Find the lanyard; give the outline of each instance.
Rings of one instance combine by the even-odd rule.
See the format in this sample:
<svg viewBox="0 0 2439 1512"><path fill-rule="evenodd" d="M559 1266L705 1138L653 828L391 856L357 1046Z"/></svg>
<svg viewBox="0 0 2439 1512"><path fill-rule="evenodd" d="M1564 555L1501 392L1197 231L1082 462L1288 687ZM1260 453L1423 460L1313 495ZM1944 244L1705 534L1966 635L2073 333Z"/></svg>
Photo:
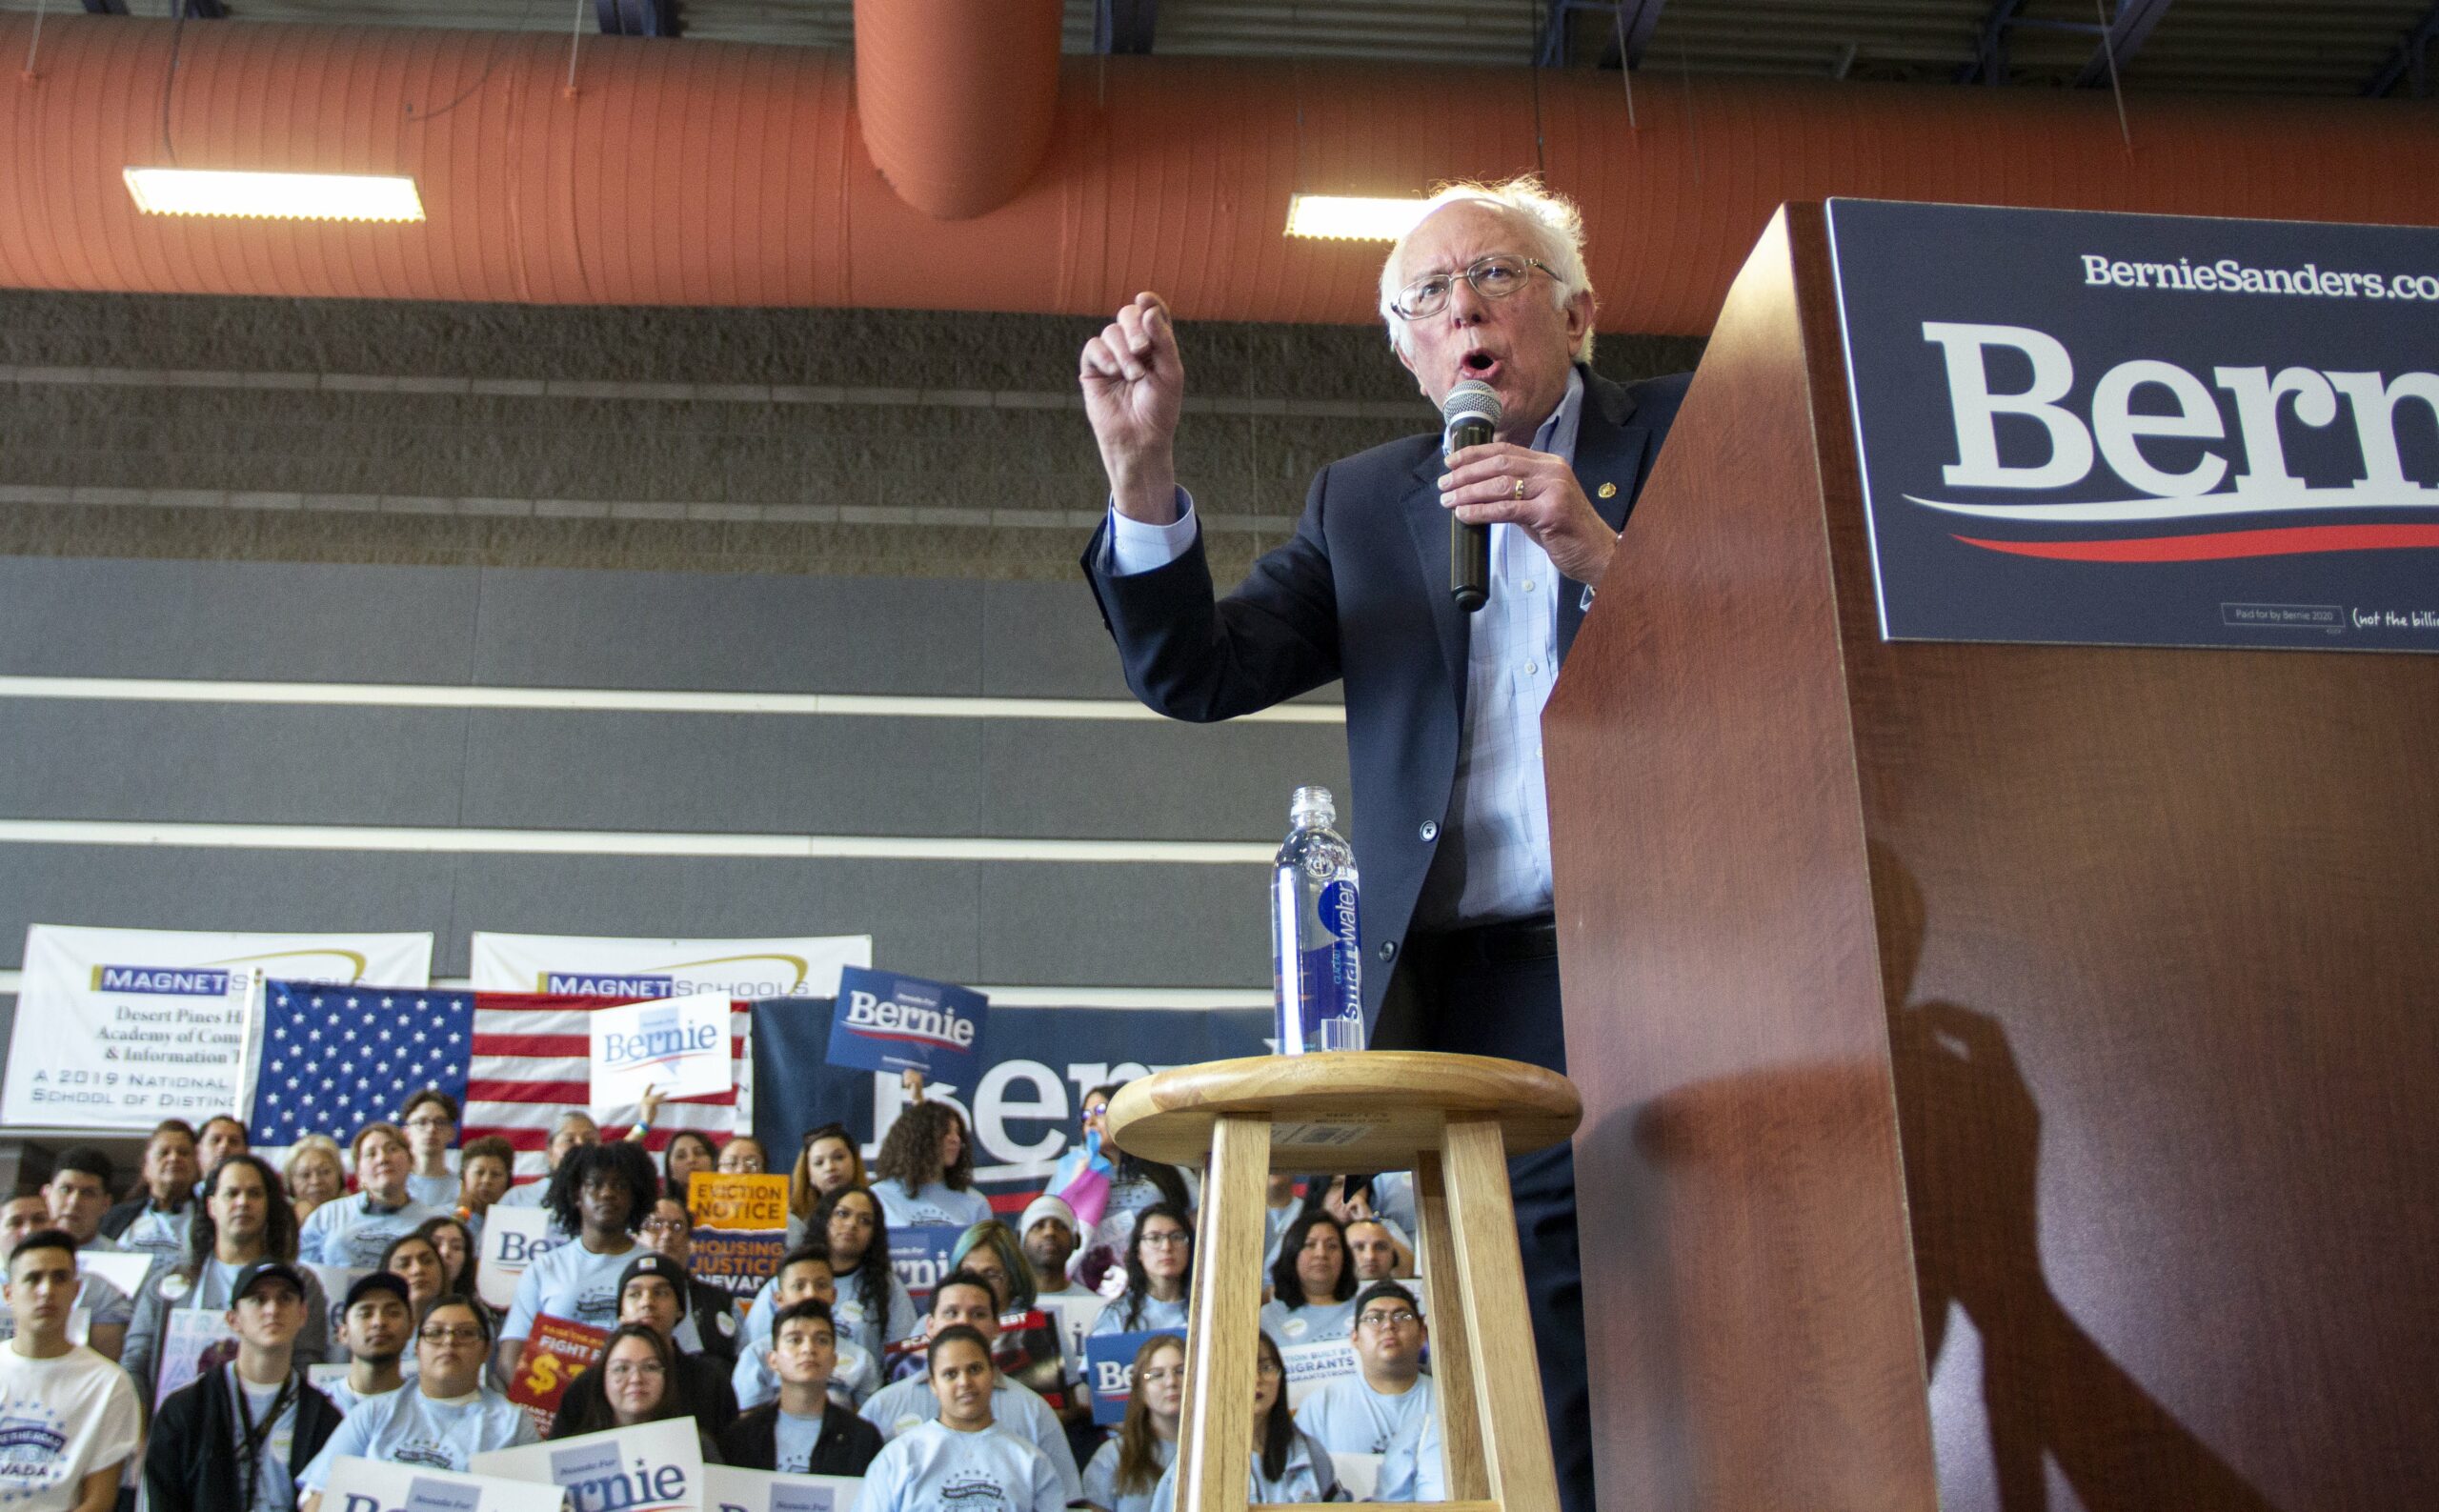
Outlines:
<svg viewBox="0 0 2439 1512"><path fill-rule="evenodd" d="M243 1488L241 1503L250 1508L257 1504L262 1449L283 1414L292 1407L297 1399L298 1374L292 1368L260 1425L253 1421L245 1386L233 1364L229 1367L231 1386L241 1428L239 1452Z"/></svg>

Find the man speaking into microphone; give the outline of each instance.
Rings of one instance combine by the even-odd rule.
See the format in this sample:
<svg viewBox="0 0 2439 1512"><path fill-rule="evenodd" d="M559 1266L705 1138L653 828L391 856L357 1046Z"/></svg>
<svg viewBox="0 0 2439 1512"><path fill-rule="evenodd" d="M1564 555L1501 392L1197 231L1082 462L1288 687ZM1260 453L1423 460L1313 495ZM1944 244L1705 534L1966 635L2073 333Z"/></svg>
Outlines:
<svg viewBox="0 0 2439 1512"><path fill-rule="evenodd" d="M1386 257L1380 306L1395 353L1435 407L1466 383L1497 396L1491 439L1443 454L1440 430L1327 464L1313 480L1296 532L1225 597L1215 597L1191 498L1175 474L1174 441L1186 382L1179 343L1159 295L1142 293L1081 352L1079 382L1110 482L1110 514L1082 559L1133 690L1148 707L1181 720L1224 720L1342 678L1353 785L1354 848L1364 884L1364 1005L1374 1045L1505 1057L1565 1070L1539 716L1685 389L1683 374L1620 387L1589 371L1596 298L1584 273L1580 217L1571 204L1524 181L1447 188ZM1564 1146L1511 1164L1520 1236L1562 1490L1568 1512L1593 1512L1571 1152ZM1486 528L1485 602L1468 614L1452 573L1452 523ZM1453 409L1488 409L1474 388Z"/></svg>

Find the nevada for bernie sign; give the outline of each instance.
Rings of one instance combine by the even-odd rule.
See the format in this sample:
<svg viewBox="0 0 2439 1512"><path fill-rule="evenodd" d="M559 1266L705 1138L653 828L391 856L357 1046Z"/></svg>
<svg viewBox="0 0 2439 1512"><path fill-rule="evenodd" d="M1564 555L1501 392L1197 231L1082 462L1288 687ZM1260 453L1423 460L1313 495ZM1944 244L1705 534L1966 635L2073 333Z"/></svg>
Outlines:
<svg viewBox="0 0 2439 1512"><path fill-rule="evenodd" d="M1890 638L2439 653L2439 230L1997 209L1843 200L1829 202L1828 221L1883 633Z"/></svg>
<svg viewBox="0 0 2439 1512"><path fill-rule="evenodd" d="M968 1086L979 1066L978 1048L989 1004L985 996L955 985L854 967L843 967L826 1058L829 1064L883 1073L920 1072L929 1079Z"/></svg>

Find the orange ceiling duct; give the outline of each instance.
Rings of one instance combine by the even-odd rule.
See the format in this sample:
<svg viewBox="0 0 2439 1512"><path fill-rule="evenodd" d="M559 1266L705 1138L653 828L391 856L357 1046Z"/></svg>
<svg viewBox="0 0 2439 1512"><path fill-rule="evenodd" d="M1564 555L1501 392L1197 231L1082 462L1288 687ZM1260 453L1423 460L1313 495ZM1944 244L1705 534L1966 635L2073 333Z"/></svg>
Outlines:
<svg viewBox="0 0 2439 1512"><path fill-rule="evenodd" d="M964 220L997 209L1015 196L1032 177L1048 148L1058 110L1061 0L856 0L855 58L859 129L872 161L905 201L939 220Z"/></svg>
<svg viewBox="0 0 2439 1512"><path fill-rule="evenodd" d="M1619 74L1147 58L1065 58L1039 163L995 211L939 220L899 198L875 166L943 215L993 200L1028 152L1018 131L937 92L989 61L977 52L931 72L889 65L862 80L862 117L890 149L867 153L843 52L588 36L568 91L569 44L534 35L219 22L187 26L164 120L171 26L130 17L50 18L30 77L0 80L0 284L32 288L575 303L860 306L1102 313L1145 287L1168 292L1183 316L1350 323L1373 319L1379 245L1290 241L1281 233L1292 192L1412 192L1435 178L1539 170L1585 207L1603 330L1703 332L1744 252L1779 201L1838 194L2331 220L2439 223L2429 113L2408 103L2141 97L2127 101L2135 149L2127 150L2106 93L1643 78L1630 128ZM409 226L211 221L139 215L120 181L123 167L177 165L413 174L431 218ZM30 19L0 20L0 57L26 55ZM930 127L955 118L961 131L1005 134L987 152ZM943 17L987 7L890 0Z"/></svg>

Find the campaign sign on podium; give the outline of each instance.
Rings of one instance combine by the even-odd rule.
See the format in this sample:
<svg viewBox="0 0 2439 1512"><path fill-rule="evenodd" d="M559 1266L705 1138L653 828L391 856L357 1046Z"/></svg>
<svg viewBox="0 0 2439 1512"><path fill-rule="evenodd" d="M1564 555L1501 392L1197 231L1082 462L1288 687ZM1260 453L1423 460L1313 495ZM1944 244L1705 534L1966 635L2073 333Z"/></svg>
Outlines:
<svg viewBox="0 0 2439 1512"><path fill-rule="evenodd" d="M1883 632L1890 639L2439 652L2439 230L1831 200L1827 214Z"/></svg>
<svg viewBox="0 0 2439 1512"><path fill-rule="evenodd" d="M831 1065L888 1073L919 1070L929 1079L968 1085L979 1063L978 1052L988 1010L988 998L959 986L854 967L842 968L826 1060Z"/></svg>

